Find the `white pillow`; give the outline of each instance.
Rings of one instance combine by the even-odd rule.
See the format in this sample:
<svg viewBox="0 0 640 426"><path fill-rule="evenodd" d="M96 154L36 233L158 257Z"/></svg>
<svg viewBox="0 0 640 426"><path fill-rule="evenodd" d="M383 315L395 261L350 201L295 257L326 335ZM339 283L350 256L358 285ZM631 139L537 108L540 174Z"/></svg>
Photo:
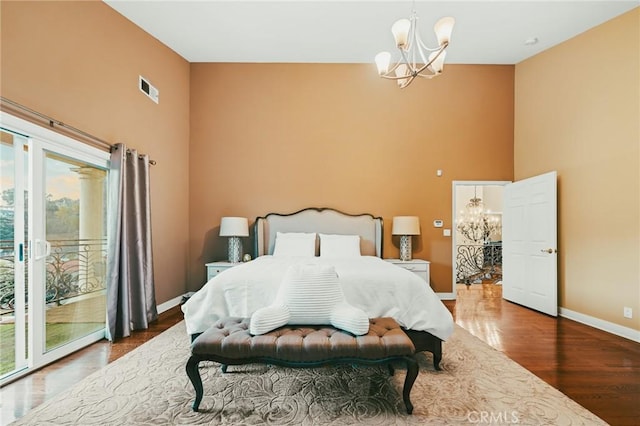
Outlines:
<svg viewBox="0 0 640 426"><path fill-rule="evenodd" d="M254 335L265 333L287 324L316 325L326 325L330 324L336 328L342 329L357 335L367 334L369 327L369 319L365 312L347 303L334 267L329 265L307 265L297 264L288 268L273 304L259 309L253 313L250 322L250 333Z"/></svg>
<svg viewBox="0 0 640 426"><path fill-rule="evenodd" d="M316 239L316 233L287 233L277 232L274 247L273 256L295 256L314 257L315 255Z"/></svg>
<svg viewBox="0 0 640 426"><path fill-rule="evenodd" d="M338 257L342 258L347 257L357 257L361 256L360 245L360 237L357 235L343 235L319 234L320 238L320 257L330 257L334 258Z"/></svg>

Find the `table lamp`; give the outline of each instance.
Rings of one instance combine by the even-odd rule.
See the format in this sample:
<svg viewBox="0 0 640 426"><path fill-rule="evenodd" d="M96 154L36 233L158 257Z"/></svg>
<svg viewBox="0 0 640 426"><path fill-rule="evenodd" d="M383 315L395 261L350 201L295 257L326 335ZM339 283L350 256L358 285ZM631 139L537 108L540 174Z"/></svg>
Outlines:
<svg viewBox="0 0 640 426"><path fill-rule="evenodd" d="M419 218L415 216L397 216L393 218L392 235L400 235L400 260L404 261L408 261L412 259L412 235L420 235L420 231Z"/></svg>
<svg viewBox="0 0 640 426"><path fill-rule="evenodd" d="M240 238L249 236L248 227L248 222L247 218L239 217L224 217L221 219L220 232L220 236L225 237L229 237L228 244L228 261L231 263L240 263L242 256L242 246Z"/></svg>

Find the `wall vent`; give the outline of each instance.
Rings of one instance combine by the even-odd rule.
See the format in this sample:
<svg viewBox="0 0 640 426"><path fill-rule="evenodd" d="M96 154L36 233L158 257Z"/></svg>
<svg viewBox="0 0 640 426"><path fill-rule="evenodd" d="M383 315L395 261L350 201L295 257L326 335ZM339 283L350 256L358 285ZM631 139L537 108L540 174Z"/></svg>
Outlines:
<svg viewBox="0 0 640 426"><path fill-rule="evenodd" d="M159 101L159 90L153 86L151 84L145 77L139 76L139 89L157 104Z"/></svg>

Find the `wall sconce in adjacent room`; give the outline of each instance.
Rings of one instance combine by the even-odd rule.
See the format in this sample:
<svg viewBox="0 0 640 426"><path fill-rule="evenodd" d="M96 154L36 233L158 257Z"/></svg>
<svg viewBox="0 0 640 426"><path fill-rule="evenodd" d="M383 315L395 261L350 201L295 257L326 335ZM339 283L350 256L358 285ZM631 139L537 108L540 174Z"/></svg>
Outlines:
<svg viewBox="0 0 640 426"><path fill-rule="evenodd" d="M408 261L412 259L412 235L420 235L420 229L419 218L415 216L397 216L393 218L392 235L400 235L400 260L404 261Z"/></svg>
<svg viewBox="0 0 640 426"><path fill-rule="evenodd" d="M248 227L248 222L247 218L239 217L224 217L221 219L220 232L220 236L225 237L229 237L228 244L228 261L232 263L237 263L241 262L242 256L242 246L240 238L249 236Z"/></svg>

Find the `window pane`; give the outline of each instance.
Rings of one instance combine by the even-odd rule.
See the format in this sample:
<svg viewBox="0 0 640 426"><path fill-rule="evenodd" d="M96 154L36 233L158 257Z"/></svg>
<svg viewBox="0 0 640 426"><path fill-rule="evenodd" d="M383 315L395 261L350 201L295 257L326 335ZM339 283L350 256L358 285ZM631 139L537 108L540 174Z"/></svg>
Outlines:
<svg viewBox="0 0 640 426"><path fill-rule="evenodd" d="M46 306L46 351L50 350L104 328L106 307L106 205L105 200L107 177L106 170L48 152L45 157L46 226L46 239L51 247L47 258L45 302Z"/></svg>
<svg viewBox="0 0 640 426"><path fill-rule="evenodd" d="M26 272L27 253L26 240L26 185L27 155L26 146L22 146L26 139L3 130L0 133L0 377L4 377L19 369L26 367L27 352L26 317L27 319L26 300L27 279Z"/></svg>

